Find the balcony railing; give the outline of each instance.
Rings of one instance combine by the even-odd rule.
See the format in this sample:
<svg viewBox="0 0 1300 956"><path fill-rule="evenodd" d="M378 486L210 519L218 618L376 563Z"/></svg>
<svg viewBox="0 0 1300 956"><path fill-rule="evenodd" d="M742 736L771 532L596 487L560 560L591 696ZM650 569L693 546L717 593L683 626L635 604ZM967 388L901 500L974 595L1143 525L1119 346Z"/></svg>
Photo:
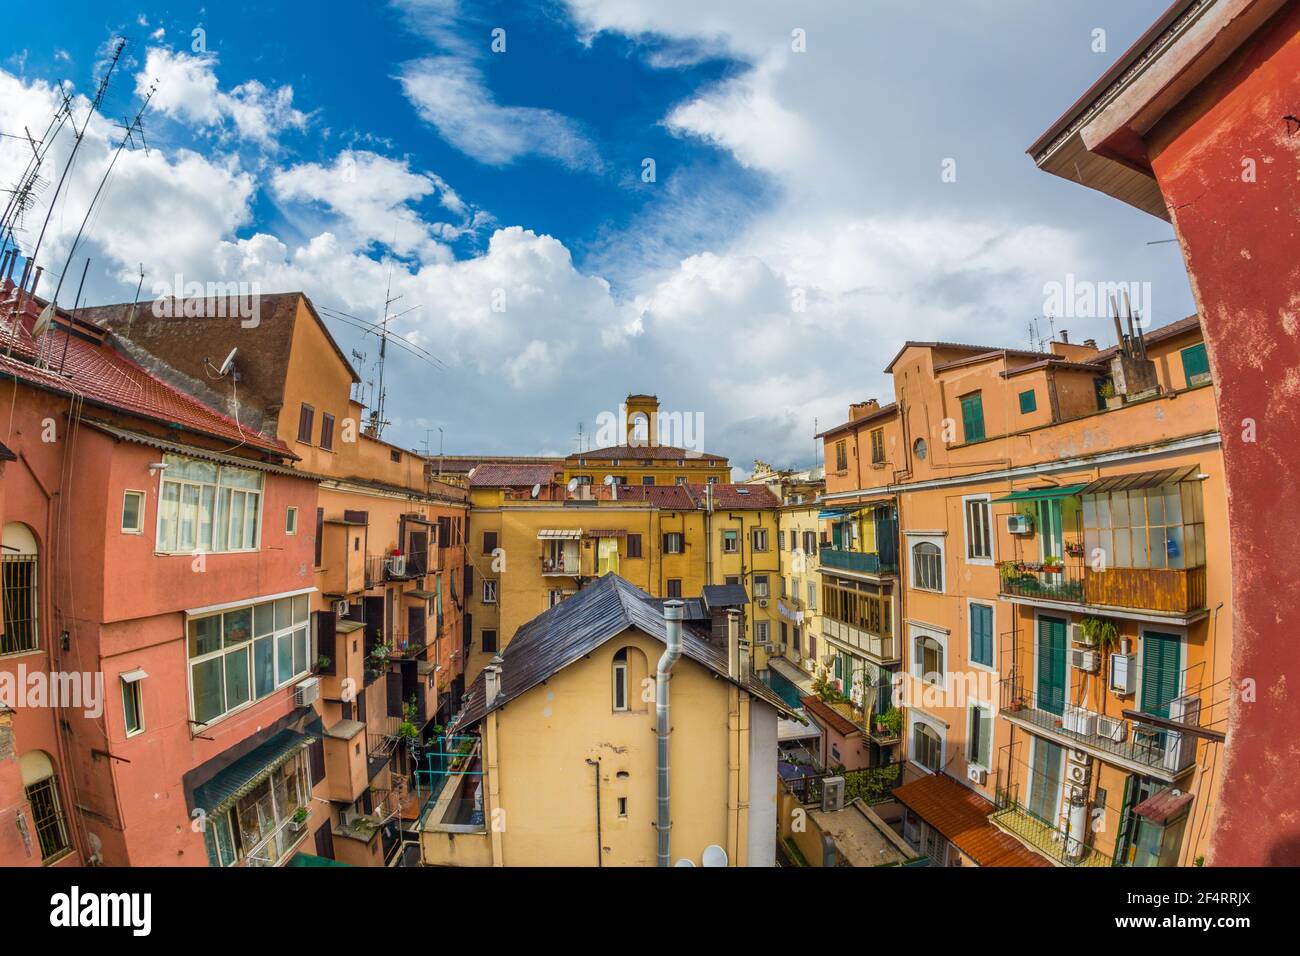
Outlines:
<svg viewBox="0 0 1300 956"><path fill-rule="evenodd" d="M1079 840L1072 839L1068 834L1045 822L1021 805L1004 794L999 794L996 811L989 817L993 823L1017 837L1043 855L1064 866L1077 867L1108 867L1112 863L1105 855Z"/></svg>
<svg viewBox="0 0 1300 956"><path fill-rule="evenodd" d="M418 551L397 555L369 555L366 560L366 588L373 587L383 582L412 580L426 575L428 566L428 552Z"/></svg>
<svg viewBox="0 0 1300 956"><path fill-rule="evenodd" d="M1101 607L1127 608L1174 614L1188 614L1206 608L1206 575L1204 567L1184 569L1162 568L1110 568L1096 572L1090 566L1080 563L1050 566L1034 563L1008 562L1001 569L1001 593L1005 595Z"/></svg>
<svg viewBox="0 0 1300 956"><path fill-rule="evenodd" d="M820 806L826 777L840 776L845 779L845 804L859 798L868 804L877 804L891 799L893 791L902 781L902 763L898 762L879 766L845 771L839 774L825 773L794 778L783 781L788 791L804 806Z"/></svg>
<svg viewBox="0 0 1300 956"><path fill-rule="evenodd" d="M575 553L554 557L550 555L542 555L541 560L541 572L543 576L575 576L579 574L580 562L579 555Z"/></svg>
<svg viewBox="0 0 1300 956"><path fill-rule="evenodd" d="M901 642L893 635L879 635L843 622L823 613L822 619L822 632L824 636L832 638L853 647L876 663L883 664L899 662Z"/></svg>
<svg viewBox="0 0 1300 956"><path fill-rule="evenodd" d="M818 553L821 567L875 575L894 575L898 573L897 560L888 558L882 560L881 555L873 552L860 552L823 545Z"/></svg>
<svg viewBox="0 0 1300 956"><path fill-rule="evenodd" d="M1031 684L1014 673L1001 682L1001 715L1012 722L1041 733L1065 745L1090 750L1105 760L1137 769L1171 782L1195 764L1198 737L1123 717L1111 717L1055 700L1041 700ZM1199 721L1199 697L1194 691L1171 703L1171 712L1184 714L1180 722L1195 726Z"/></svg>

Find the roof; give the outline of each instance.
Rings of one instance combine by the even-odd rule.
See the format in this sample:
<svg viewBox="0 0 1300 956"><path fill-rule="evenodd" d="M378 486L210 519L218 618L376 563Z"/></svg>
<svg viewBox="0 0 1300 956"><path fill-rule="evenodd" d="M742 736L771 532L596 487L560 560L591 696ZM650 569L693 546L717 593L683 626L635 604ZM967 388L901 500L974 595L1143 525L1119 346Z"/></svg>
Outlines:
<svg viewBox="0 0 1300 956"><path fill-rule="evenodd" d="M307 472L265 462L213 451L192 445L179 443L141 432L123 428L96 419L83 419L84 424L120 440L148 446L164 451L234 467L247 468L278 475L319 482L319 477Z"/></svg>
<svg viewBox="0 0 1300 956"><path fill-rule="evenodd" d="M481 463L472 468L469 475L470 487L520 487L549 484L554 478L556 472L562 469L562 464L558 461L553 464L549 463L526 464L522 463Z"/></svg>
<svg viewBox="0 0 1300 956"><path fill-rule="evenodd" d="M32 323L47 303L38 297L31 297L14 328L0 328L0 340L5 350L0 356L0 373L55 394L82 397L87 404L136 416L175 428L288 458L296 457L276 438L247 427L160 379L111 346L106 332L59 310L59 320L35 340L30 333ZM38 357L43 358L49 367L36 367ZM72 325L76 330L70 335L64 322ZM8 282L0 291L13 289Z"/></svg>
<svg viewBox="0 0 1300 956"><path fill-rule="evenodd" d="M706 609L739 607L750 603L749 597L743 586L739 584L724 584L722 585L705 585L701 591L701 597L703 604Z"/></svg>
<svg viewBox="0 0 1300 956"><path fill-rule="evenodd" d="M616 494L619 501L643 501L665 510L680 511L692 511L697 509L698 504L685 485L618 485ZM593 487L593 494L599 500L613 500L615 492L608 486L598 485Z"/></svg>
<svg viewBox="0 0 1300 956"><path fill-rule="evenodd" d="M1068 497L1079 494L1087 486L1084 484L1072 484L1068 485L1057 485L1017 490L992 500L993 503L1022 501L1031 501L1050 500Z"/></svg>
<svg viewBox="0 0 1300 956"><path fill-rule="evenodd" d="M580 459L599 461L614 459L626 459L630 461L680 459L696 462L727 462L725 457L667 445L648 445L622 444L572 453L566 458L566 462L571 464Z"/></svg>
<svg viewBox="0 0 1300 956"><path fill-rule="evenodd" d="M711 485L692 484L686 486L696 500L698 506L703 507L705 502L706 488L711 488L714 510L741 510L779 508L782 503L765 483L740 484L715 483Z"/></svg>
<svg viewBox="0 0 1300 956"><path fill-rule="evenodd" d="M892 402L870 413L840 424L817 434L813 438L821 438L837 432L854 428L866 423L894 415L897 411L897 402Z"/></svg>
<svg viewBox="0 0 1300 956"><path fill-rule="evenodd" d="M285 728L216 773L205 782L195 787L193 796L195 807L203 808L210 816L230 807L238 799L250 791L274 770L290 760L311 743L312 737Z"/></svg>
<svg viewBox="0 0 1300 956"><path fill-rule="evenodd" d="M995 346L977 345L937 341L917 341L907 340L884 370L888 374L907 349L914 347L930 349L944 349L964 351L980 355L992 353L1040 358L1043 353L1026 350L1006 348Z"/></svg>
<svg viewBox="0 0 1300 956"><path fill-rule="evenodd" d="M801 697L801 702L806 713L821 726L829 728L844 736L862 733L862 729L815 694Z"/></svg>
<svg viewBox="0 0 1300 956"><path fill-rule="evenodd" d="M1142 338L1148 346L1185 333L1194 330L1200 329L1201 325L1199 315L1194 314L1154 329L1142 331ZM1091 360L1090 364L1106 362L1118 351L1119 345L1114 345L1098 352L1097 356Z"/></svg>
<svg viewBox="0 0 1300 956"><path fill-rule="evenodd" d="M1132 812L1154 822L1163 824L1180 815L1193 800L1193 793L1166 787L1134 806Z"/></svg>
<svg viewBox="0 0 1300 956"><path fill-rule="evenodd" d="M894 789L893 795L896 800L911 809L980 866L1025 866L1048 867L1051 863L990 822L988 818L995 808L991 802L944 774L931 774Z"/></svg>
<svg viewBox="0 0 1300 956"><path fill-rule="evenodd" d="M666 621L649 594L617 575L610 572L519 628L502 653L501 689L490 707L485 700L485 673L481 673L468 692L464 709L453 721L454 728L468 727L630 628L666 643ZM778 695L752 675L745 682L729 678L726 650L712 643L685 625L682 630L682 655L728 680L787 715L796 716Z"/></svg>
<svg viewBox="0 0 1300 956"><path fill-rule="evenodd" d="M1088 495L1109 492L1146 489L1184 481L1198 473L1198 466L1193 465L1152 471L1105 476L1083 486L1079 493Z"/></svg>

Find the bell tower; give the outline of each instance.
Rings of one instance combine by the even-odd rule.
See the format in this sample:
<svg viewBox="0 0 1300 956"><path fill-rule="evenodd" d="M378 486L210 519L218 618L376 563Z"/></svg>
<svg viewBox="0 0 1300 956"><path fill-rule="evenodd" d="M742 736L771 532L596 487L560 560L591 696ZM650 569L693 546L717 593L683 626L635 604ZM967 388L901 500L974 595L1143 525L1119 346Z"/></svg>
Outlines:
<svg viewBox="0 0 1300 956"><path fill-rule="evenodd" d="M659 403L656 395L629 394L625 400L626 428L625 440L628 445L654 446L658 444L657 424Z"/></svg>

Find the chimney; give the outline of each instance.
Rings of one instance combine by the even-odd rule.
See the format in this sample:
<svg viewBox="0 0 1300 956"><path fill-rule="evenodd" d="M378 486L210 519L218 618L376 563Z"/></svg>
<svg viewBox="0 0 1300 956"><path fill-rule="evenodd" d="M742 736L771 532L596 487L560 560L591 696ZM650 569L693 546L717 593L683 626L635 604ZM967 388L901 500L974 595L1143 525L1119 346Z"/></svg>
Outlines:
<svg viewBox="0 0 1300 956"><path fill-rule="evenodd" d="M849 410L849 420L854 421L865 416L873 413L879 409L879 401L873 398L868 400L850 405Z"/></svg>
<svg viewBox="0 0 1300 956"><path fill-rule="evenodd" d="M484 669L485 681L485 700L486 706L491 707L501 692L502 682L501 678L503 659L500 655L496 655Z"/></svg>
<svg viewBox="0 0 1300 956"><path fill-rule="evenodd" d="M1060 339L1063 344L1069 344L1068 330L1062 329L1060 333Z"/></svg>
<svg viewBox="0 0 1300 956"><path fill-rule="evenodd" d="M1085 346L1095 350L1098 348L1097 345L1096 340L1092 338L1084 339L1084 344Z"/></svg>
<svg viewBox="0 0 1300 956"><path fill-rule="evenodd" d="M733 608L726 611L728 677L736 680L740 679L741 668L740 647L740 611Z"/></svg>

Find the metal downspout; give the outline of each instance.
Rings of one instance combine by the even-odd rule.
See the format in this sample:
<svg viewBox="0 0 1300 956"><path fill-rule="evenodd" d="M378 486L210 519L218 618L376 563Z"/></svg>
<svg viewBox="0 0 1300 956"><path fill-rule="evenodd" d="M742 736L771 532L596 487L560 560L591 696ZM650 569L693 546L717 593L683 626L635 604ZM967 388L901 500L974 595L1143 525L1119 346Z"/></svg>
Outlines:
<svg viewBox="0 0 1300 956"><path fill-rule="evenodd" d="M664 606L666 648L657 665L656 676L657 793L658 799L657 831L658 835L657 862L658 867L669 867L671 863L671 825L669 771L669 737L670 733L669 684L672 668L681 656L683 601L670 599Z"/></svg>

